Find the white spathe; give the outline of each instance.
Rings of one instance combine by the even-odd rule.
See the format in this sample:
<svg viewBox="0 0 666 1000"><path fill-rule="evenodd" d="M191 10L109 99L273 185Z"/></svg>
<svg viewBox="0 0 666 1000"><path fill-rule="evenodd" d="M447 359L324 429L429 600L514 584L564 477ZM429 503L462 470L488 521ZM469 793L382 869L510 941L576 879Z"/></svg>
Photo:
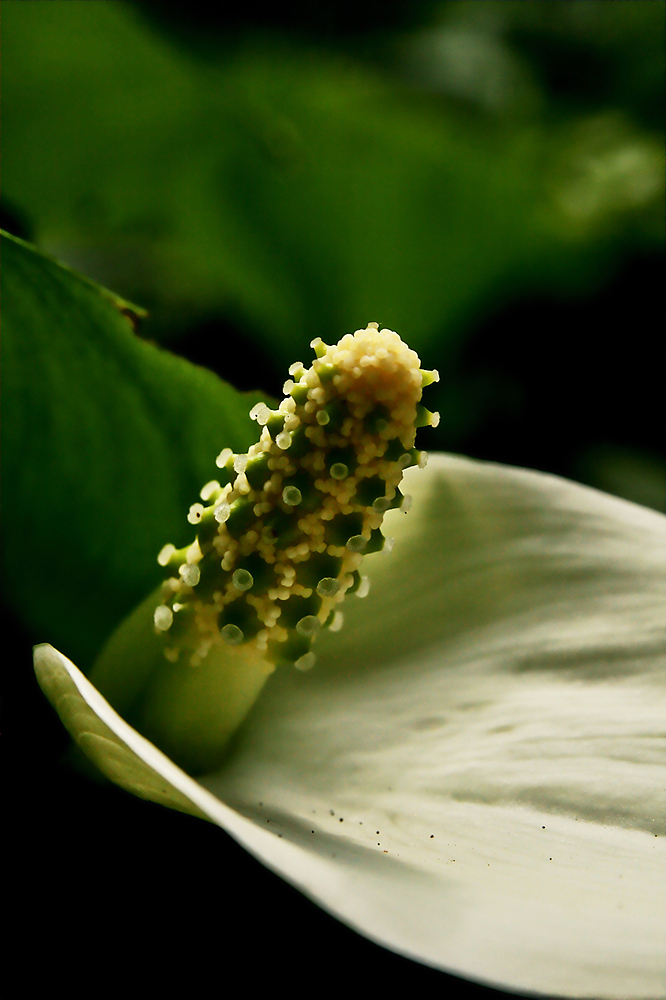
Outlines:
<svg viewBox="0 0 666 1000"><path fill-rule="evenodd" d="M237 737L224 768L195 781L128 726L71 663L49 646L37 647L35 657L39 680L75 738L108 776L135 793L216 821L260 859L342 920L382 945L436 967L507 989L573 997L652 999L664 995L663 767L664 524L662 515L555 477L444 455L405 475L405 489L415 496L409 516L395 510L386 517L386 532L397 539L394 552L367 559L372 586L369 598L345 602L345 628L317 642L318 663L312 672L276 671Z"/></svg>

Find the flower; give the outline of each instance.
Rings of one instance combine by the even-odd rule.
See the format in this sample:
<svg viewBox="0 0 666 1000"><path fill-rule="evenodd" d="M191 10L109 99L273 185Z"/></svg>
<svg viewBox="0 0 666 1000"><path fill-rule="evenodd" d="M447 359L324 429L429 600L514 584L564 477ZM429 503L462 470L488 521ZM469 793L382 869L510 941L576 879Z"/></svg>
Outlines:
<svg viewBox="0 0 666 1000"><path fill-rule="evenodd" d="M41 684L80 746L111 779L136 794L217 822L262 861L340 919L385 946L431 965L504 988L574 997L634 998L663 996L662 813L663 767L656 747L664 725L662 703L663 516L552 476L440 454L423 469L407 469L404 480L415 501L408 518L396 509L385 516L396 550L367 561L372 588L366 601L350 601L344 631L319 638L317 668L306 673L281 668L272 674L221 764L194 780L123 720L72 663L48 645L35 648L35 666Z"/></svg>

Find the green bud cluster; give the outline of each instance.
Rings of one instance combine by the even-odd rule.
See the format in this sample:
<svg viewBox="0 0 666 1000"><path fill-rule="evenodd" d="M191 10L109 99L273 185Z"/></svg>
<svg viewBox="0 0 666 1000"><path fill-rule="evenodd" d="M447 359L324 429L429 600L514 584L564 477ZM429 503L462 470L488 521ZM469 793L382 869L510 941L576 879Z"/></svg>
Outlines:
<svg viewBox="0 0 666 1000"><path fill-rule="evenodd" d="M439 422L420 403L422 388L439 379L436 372L421 371L419 358L394 332L371 324L331 346L313 340L316 359L309 369L299 362L290 367L282 401L276 411L258 403L249 414L262 428L258 442L241 456L225 448L217 458L218 476L202 488L201 501L190 508L187 520L198 528L195 542L180 551L167 544L157 560L172 572L162 587L162 602L154 612L155 629L163 636L165 657L174 662L184 657L193 667L203 661L214 643L251 647L270 665L291 664L304 671L313 665L312 643L323 627L335 631L342 626L341 602L347 594L365 595L369 584L360 571L363 557L387 547L380 527L386 510L409 507L409 500L398 488L406 466L425 464L426 456L414 448L416 427Z"/></svg>

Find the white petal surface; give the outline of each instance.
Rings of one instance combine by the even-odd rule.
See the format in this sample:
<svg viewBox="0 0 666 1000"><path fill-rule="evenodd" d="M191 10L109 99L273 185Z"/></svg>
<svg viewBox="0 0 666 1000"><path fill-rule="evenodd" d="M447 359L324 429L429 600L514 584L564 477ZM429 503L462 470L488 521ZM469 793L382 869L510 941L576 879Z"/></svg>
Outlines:
<svg viewBox="0 0 666 1000"><path fill-rule="evenodd" d="M130 730L80 678L75 689L134 755L265 861L333 913L382 944L430 964L510 989L576 997L654 997L663 995L662 764L659 741L662 733L663 517L557 478L439 455L424 472L411 469L407 488L416 498L409 516L394 511L388 532L398 539L394 553L367 561L374 585L368 599L346 603L346 628L318 643L319 663L311 673L277 672L238 737L226 767L203 781L215 799ZM58 684L72 685L73 670L53 652L43 653Z"/></svg>

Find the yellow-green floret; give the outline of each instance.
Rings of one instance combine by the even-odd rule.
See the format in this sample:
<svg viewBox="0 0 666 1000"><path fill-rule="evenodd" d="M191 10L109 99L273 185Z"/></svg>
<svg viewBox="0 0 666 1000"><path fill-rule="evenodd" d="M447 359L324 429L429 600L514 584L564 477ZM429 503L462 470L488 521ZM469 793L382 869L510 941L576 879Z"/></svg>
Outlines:
<svg viewBox="0 0 666 1000"><path fill-rule="evenodd" d="M364 555L380 551L386 544L380 528L386 510L409 506L398 489L405 467L425 463L425 454L414 449L416 427L436 423L437 417L420 406L422 388L438 378L437 373L421 371L419 357L393 332L372 323L332 346L313 340L316 359L310 369L298 362L289 369L290 378L284 385L285 396L276 411L261 402L249 413L262 429L258 442L240 456L225 448L217 458L218 477L204 486L187 519L199 529L193 545L179 551L167 544L157 559L174 573L163 585L162 602L155 610L155 629L163 635L165 657L197 666L216 642L234 646L251 644L269 664L289 663L306 670L315 662L311 644L322 627L337 630L342 624L340 605L346 594L367 592L367 581L359 572Z"/></svg>

